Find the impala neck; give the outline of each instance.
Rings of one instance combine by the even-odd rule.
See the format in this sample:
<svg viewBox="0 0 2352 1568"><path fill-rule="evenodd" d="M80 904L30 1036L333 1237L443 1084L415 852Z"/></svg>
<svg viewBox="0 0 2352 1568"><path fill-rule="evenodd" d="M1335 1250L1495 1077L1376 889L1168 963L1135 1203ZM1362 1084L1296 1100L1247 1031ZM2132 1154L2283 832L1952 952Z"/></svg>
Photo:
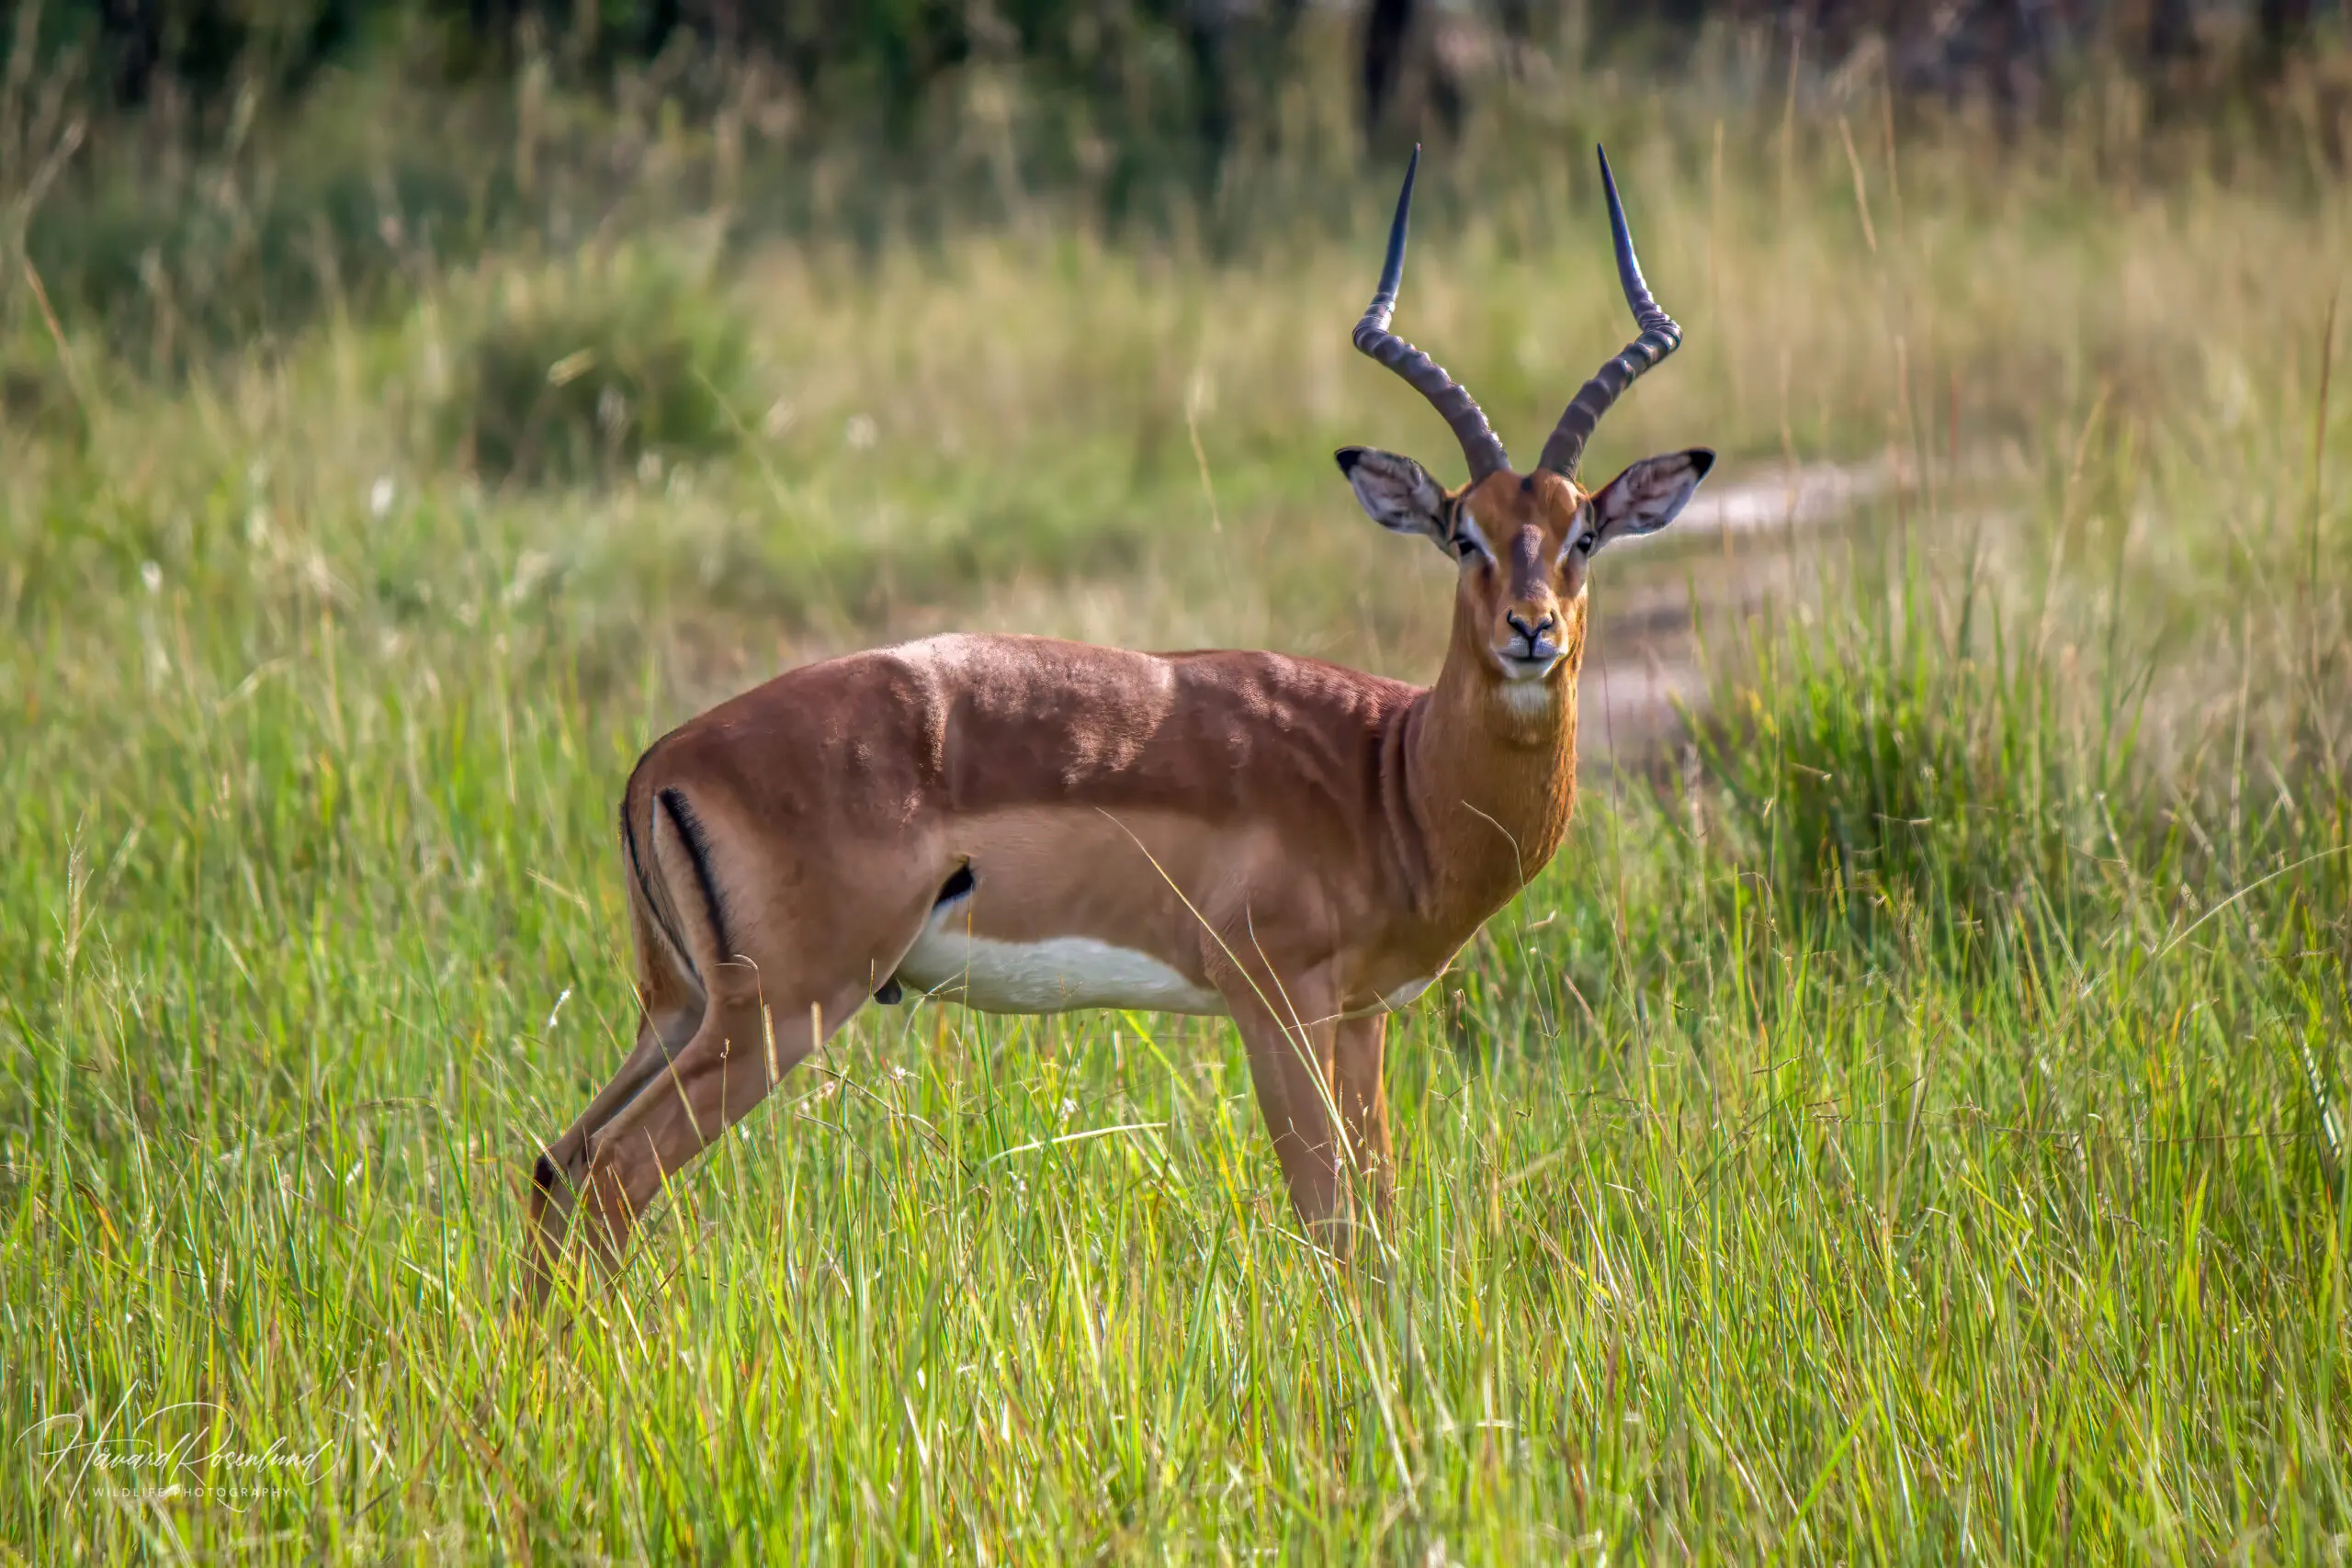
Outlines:
<svg viewBox="0 0 2352 1568"><path fill-rule="evenodd" d="M1475 925L1501 906L1547 863L1566 833L1575 794L1576 680L1583 651L1585 606L1581 598L1571 606L1562 669L1544 685L1547 701L1531 702L1496 676L1476 627L1458 625L1439 680L1419 698L1408 756L1408 791L1411 813L1428 852L1430 913L1447 924L1464 919Z"/></svg>

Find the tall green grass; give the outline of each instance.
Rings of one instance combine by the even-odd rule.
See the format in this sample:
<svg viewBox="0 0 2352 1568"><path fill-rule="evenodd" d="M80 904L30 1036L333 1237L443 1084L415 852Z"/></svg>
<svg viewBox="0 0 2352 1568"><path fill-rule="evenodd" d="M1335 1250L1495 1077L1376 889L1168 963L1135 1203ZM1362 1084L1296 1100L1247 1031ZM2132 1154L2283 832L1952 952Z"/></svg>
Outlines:
<svg viewBox="0 0 2352 1568"><path fill-rule="evenodd" d="M1684 745L1592 771L1567 848L1394 1034L1399 1206L1377 1266L1341 1270L1296 1238L1227 1028L1138 1015L998 1021L944 1009L870 1010L665 1200L619 1283L531 1323L514 1310L526 1164L610 1070L633 1029L610 806L637 749L701 700L826 648L951 623L1076 631L1123 642L1258 641L1425 673L1442 633L1447 579L1356 517L1324 454L1348 437L1442 456L1428 412L1344 348L1371 254L1300 224L1227 264L1030 214L1031 228L850 258L820 243L737 256L694 288L662 283L527 342L483 301L605 276L526 244L184 373L60 318L67 361L22 293L10 343L71 367L72 426L0 430L0 1539L16 1560L1165 1561L2329 1561L2348 1538L2343 1135L2352 931L2343 395L2319 326L2347 254L2342 196L2294 176L2114 188L2080 134L2007 153L1905 129L1892 148L1814 108L1734 121L1716 176L1713 114L1668 97L1626 158L1652 274L1692 345L1628 401L1598 461L1712 437L1733 481L1778 456L1895 458L1904 482L1829 536L1742 535L1603 559L1596 659L1634 667L1667 633L1611 608L1690 585L1707 678ZM1415 244L1411 326L1517 430L1536 429L1622 333L1575 152ZM628 310L675 325L703 375L689 439L600 448L523 483L449 442L472 354L520 340L511 409Z"/></svg>
<svg viewBox="0 0 2352 1568"><path fill-rule="evenodd" d="M12 758L7 1275L10 1533L26 1560L203 1552L469 1558L1279 1554L1549 1561L1566 1556L2040 1558L2322 1554L2342 1530L2344 1227L2332 1153L2352 904L2346 795L2317 794L2241 847L2266 881L2240 894L2170 835L2094 837L2097 775L2010 778L1994 744L2071 746L2030 672L1987 677L1964 712L1942 675L1829 631L1799 642L1811 667L1746 687L1770 722L1743 779L1817 792L1774 836L1737 785L1592 801L1576 843L1398 1033L1396 1075L1406 1180L1381 1272L1337 1270L1293 1235L1229 1031L1127 1015L1006 1025L938 1009L871 1013L703 1166L656 1219L622 1284L533 1327L513 1311L521 1160L613 1061L630 1026L605 798L646 725L626 704L594 713L544 653L489 658L467 691L358 650L324 620L277 668L223 693L165 678L109 741L45 725ZM80 1440L320 1456L301 1471L189 1466L149 1482L273 1488L262 1497L114 1496ZM1879 812L1877 704L1940 761L1927 828ZM159 593L157 647L202 629ZM1917 840L1910 884L1867 852Z"/></svg>

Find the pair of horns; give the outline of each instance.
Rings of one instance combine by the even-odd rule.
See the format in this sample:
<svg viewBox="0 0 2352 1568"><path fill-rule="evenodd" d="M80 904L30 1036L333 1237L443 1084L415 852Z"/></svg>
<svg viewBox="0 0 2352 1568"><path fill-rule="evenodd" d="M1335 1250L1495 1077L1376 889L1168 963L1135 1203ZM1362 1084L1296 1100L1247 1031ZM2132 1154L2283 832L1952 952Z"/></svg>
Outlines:
<svg viewBox="0 0 2352 1568"><path fill-rule="evenodd" d="M1622 288L1641 332L1621 353L1604 364L1570 401L1542 450L1539 467L1573 479L1586 445L1600 418L1633 382L1680 346L1681 329L1657 303L1644 281L1617 187L1604 151L1597 148ZM1472 395L1426 354L1387 331L1401 281L1410 204L1420 151L1417 144L1408 168L1392 226L1379 288L1352 334L1356 348L1392 369L1430 400L1451 427L1467 460L1473 484L1510 467L1505 447Z"/></svg>

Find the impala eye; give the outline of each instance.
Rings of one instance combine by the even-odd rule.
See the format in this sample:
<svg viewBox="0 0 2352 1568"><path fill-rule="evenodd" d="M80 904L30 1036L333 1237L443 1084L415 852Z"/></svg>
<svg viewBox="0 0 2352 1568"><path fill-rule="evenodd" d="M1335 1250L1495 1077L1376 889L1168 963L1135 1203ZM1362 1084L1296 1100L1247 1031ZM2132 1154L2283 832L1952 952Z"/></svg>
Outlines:
<svg viewBox="0 0 2352 1568"><path fill-rule="evenodd" d="M1475 542L1465 535L1457 535L1453 542L1455 553L1459 558L1467 559L1478 552L1478 547Z"/></svg>
<svg viewBox="0 0 2352 1568"><path fill-rule="evenodd" d="M1576 541L1574 547L1580 553L1589 555L1597 544L1597 530L1589 529Z"/></svg>

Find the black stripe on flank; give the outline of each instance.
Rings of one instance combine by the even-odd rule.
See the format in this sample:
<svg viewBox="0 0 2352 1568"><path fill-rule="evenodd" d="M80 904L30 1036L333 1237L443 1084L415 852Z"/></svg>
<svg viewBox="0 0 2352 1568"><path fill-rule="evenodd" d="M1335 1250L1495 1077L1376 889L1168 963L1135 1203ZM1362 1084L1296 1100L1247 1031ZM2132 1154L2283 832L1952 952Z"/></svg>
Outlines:
<svg viewBox="0 0 2352 1568"><path fill-rule="evenodd" d="M628 794L625 790L619 815L626 855L631 872L654 921L674 953L685 965L689 973L700 980L691 954L673 925L664 902L658 894L644 868L630 813Z"/></svg>
<svg viewBox="0 0 2352 1568"><path fill-rule="evenodd" d="M934 903L934 907L950 902L972 892L977 882L967 862L957 868L944 883Z"/></svg>
<svg viewBox="0 0 2352 1568"><path fill-rule="evenodd" d="M657 792L657 799L667 812L686 846L706 906L719 962L724 964L733 950L726 936L721 905L710 865L710 850L702 827L682 792L667 786Z"/></svg>

